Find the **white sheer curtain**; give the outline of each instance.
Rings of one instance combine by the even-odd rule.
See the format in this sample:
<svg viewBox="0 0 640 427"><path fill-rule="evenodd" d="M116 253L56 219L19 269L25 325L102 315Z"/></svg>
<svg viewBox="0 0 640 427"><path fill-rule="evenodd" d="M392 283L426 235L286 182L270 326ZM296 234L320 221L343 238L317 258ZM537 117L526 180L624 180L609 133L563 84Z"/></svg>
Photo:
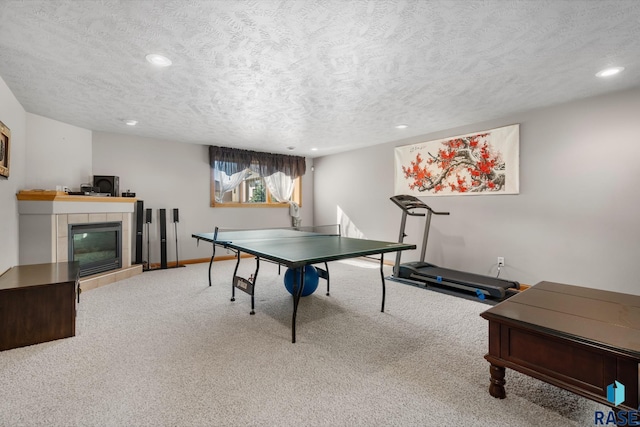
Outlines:
<svg viewBox="0 0 640 427"><path fill-rule="evenodd" d="M224 172L214 168L215 192L215 196L216 202L222 202L223 194L234 189L244 180L247 175L251 172L249 168L236 173L229 176Z"/></svg>
<svg viewBox="0 0 640 427"><path fill-rule="evenodd" d="M265 182L272 197L279 202L286 202L290 201L294 186L294 179L281 172L277 172L269 176L264 177Z"/></svg>

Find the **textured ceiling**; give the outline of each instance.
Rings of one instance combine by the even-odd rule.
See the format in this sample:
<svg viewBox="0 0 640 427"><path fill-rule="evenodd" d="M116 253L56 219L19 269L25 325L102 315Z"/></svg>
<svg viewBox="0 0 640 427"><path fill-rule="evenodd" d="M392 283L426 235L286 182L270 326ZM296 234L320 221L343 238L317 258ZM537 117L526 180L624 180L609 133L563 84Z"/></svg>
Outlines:
<svg viewBox="0 0 640 427"><path fill-rule="evenodd" d="M167 1L105 0L0 0L0 74L26 111L91 130L114 132L201 144L210 144L303 155L313 157L410 137L599 94L640 86L640 1L542 0L433 1L425 0L255 0L251 1L179 0ZM162 53L174 61L170 68L157 69L144 60L147 53ZM625 72L606 81L595 77L595 72L609 65L625 66ZM123 119L139 120L137 127L125 126ZM400 123L409 124L407 130L394 129Z"/></svg>

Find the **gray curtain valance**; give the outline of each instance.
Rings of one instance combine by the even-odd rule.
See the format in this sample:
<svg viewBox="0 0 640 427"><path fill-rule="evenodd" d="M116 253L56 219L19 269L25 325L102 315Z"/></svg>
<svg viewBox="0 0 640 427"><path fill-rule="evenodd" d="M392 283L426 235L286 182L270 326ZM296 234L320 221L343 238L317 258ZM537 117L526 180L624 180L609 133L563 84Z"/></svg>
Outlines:
<svg viewBox="0 0 640 427"><path fill-rule="evenodd" d="M260 152L215 146L209 146L210 163L211 167L224 172L229 176L246 169L250 169L258 173L264 177L269 176L277 172L281 172L290 177L296 178L305 174L306 170L306 162L304 157Z"/></svg>

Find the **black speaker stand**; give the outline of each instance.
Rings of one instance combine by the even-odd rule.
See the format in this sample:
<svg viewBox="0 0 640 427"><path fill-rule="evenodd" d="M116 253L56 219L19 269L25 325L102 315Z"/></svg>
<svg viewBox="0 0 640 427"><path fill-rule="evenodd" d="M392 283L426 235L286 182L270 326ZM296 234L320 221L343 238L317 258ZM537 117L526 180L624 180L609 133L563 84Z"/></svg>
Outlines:
<svg viewBox="0 0 640 427"><path fill-rule="evenodd" d="M143 271L149 271L162 270L181 267L185 267L185 265L179 263L178 250L178 233L177 228L178 216L177 209L174 209L174 223L176 247L176 261L175 265L168 265L167 260L167 250L166 213L166 209L159 209L160 243L160 249L161 261L159 266L151 267L150 261L146 263L146 268L143 267ZM147 229L147 249L148 257L150 260L149 249L149 234Z"/></svg>

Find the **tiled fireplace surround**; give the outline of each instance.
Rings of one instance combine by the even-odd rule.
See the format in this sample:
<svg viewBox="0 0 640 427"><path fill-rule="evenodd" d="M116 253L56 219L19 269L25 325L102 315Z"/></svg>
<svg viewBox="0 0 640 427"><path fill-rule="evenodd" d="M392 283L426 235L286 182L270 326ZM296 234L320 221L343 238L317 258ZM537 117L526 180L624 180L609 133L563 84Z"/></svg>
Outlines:
<svg viewBox="0 0 640 427"><path fill-rule="evenodd" d="M64 193L50 192L29 192L18 193L20 220L20 264L29 264L68 261L68 224L78 224L116 222L122 222L122 237L121 242L122 268L80 278L82 290L88 290L130 277L142 273L142 265L131 265L132 253L132 215L135 199L115 197L68 196Z"/></svg>

